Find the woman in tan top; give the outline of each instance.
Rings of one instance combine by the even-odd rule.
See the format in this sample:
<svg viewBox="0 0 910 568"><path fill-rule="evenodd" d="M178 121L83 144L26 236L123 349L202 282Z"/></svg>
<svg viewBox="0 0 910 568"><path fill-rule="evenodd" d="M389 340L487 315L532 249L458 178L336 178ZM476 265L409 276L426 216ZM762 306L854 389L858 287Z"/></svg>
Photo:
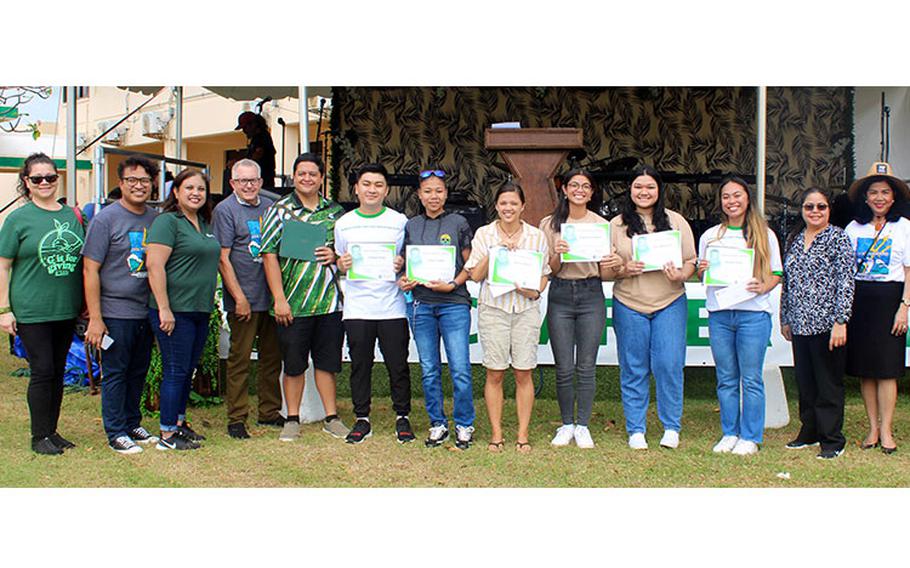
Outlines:
<svg viewBox="0 0 910 568"><path fill-rule="evenodd" d="M608 248L599 260L586 262L569 256L564 263L562 253L570 253L576 224L599 224L609 235L610 227L608 221L599 215L602 195L589 172L582 169L573 169L560 177L564 183L555 212L541 221L540 228L546 236L550 252L549 263L552 273L547 310L547 321L551 348L555 359L557 396L563 421L550 444L557 447L568 446L573 440L578 448L594 448L594 443L588 428L595 392L596 359L606 320L605 301L602 282L613 274L613 268L622 265L622 259Z"/></svg>
<svg viewBox="0 0 910 568"><path fill-rule="evenodd" d="M621 214L611 220L613 247L624 262L614 272L615 284L613 290L613 321L620 365L622 397L630 448L635 449L648 449L645 437L647 408L649 401L649 376L654 373L656 387L658 416L665 429L660 446L674 449L678 446L683 400L683 369L685 361L687 308L684 283L694 273L696 266L696 252L693 234L687 221L676 212L664 209L663 185L659 173L651 166L639 166L635 171L629 192ZM633 260L632 236L663 231L680 231L682 268L669 262L660 270L644 271L645 263Z"/></svg>

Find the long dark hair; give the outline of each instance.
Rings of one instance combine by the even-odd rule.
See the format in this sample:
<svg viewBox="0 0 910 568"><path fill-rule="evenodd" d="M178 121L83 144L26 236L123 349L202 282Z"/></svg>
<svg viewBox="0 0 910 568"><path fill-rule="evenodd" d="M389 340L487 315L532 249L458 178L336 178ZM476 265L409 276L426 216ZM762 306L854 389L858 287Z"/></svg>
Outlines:
<svg viewBox="0 0 910 568"><path fill-rule="evenodd" d="M658 194L652 214L652 221L655 231L661 231L670 230L670 223L664 207L664 188L661 176L655 168L647 165L640 165L635 168L629 181L629 189L622 203L621 214L623 222L626 226L626 233L630 238L635 235L647 233L644 222L639 214L631 197L631 186L635 179L641 176L648 176L654 179L658 187Z"/></svg>
<svg viewBox="0 0 910 568"><path fill-rule="evenodd" d="M747 245L755 251L755 257L754 276L763 281L771 275L771 253L768 239L769 227L763 215L755 204L757 200L753 190L744 179L731 173L723 178L718 186L715 194L716 206L721 215L722 223L716 237L718 241L722 239L729 225L729 220L722 208L722 198L723 188L730 183L740 186L746 193L748 198L742 229Z"/></svg>
<svg viewBox="0 0 910 568"><path fill-rule="evenodd" d="M572 178L576 176L582 176L587 179L592 188L592 195L587 204L587 209L600 215L603 200L603 196L590 172L582 168L574 168L559 176L561 180L561 186L557 196L557 204L551 217L550 222L550 227L554 233L558 233L561 229L561 225L566 222L569 214L569 202L563 190Z"/></svg>
<svg viewBox="0 0 910 568"><path fill-rule="evenodd" d="M892 190L894 201L885 217L887 222L894 222L899 220L903 212L906 208L906 199L898 187L886 176L873 176L864 181L856 193L856 199L854 216L854 220L861 224L866 224L872 221L874 215L871 209L865 200L869 188L874 182L882 181L886 182Z"/></svg>
<svg viewBox="0 0 910 568"><path fill-rule="evenodd" d="M207 175L200 171L190 168L181 171L174 179L171 191L162 205L162 212L180 212L176 197L176 191L182 184L187 179L194 176L199 176L204 180L206 197L204 205L199 209L198 214L206 223L211 223L212 211L210 188L210 181Z"/></svg>
<svg viewBox="0 0 910 568"><path fill-rule="evenodd" d="M825 200L829 208L829 216L832 211L832 195L829 190L817 187L809 187L802 192L799 199L800 213L792 228L787 236L786 241L785 251L788 251L793 242L798 238L801 233L806 227L805 221L802 215L802 207L808 197L814 193L820 194ZM830 216L829 223L830 225Z"/></svg>
<svg viewBox="0 0 910 568"><path fill-rule="evenodd" d="M39 164L47 164L53 167L55 173L59 173L57 167L53 160L44 153L38 152L30 155L24 160L23 165L19 172L18 178L17 191L28 200L31 200L31 196L30 191L26 182L26 178L30 175L32 166Z"/></svg>

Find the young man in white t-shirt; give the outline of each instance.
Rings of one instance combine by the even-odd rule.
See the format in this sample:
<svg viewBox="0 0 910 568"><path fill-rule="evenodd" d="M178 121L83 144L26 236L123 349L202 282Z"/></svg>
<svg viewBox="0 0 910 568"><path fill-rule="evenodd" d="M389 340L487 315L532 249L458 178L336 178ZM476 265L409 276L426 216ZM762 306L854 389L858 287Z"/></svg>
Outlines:
<svg viewBox="0 0 910 568"><path fill-rule="evenodd" d="M374 360L374 351L377 338L389 375L393 407L397 415L396 433L399 443L411 442L415 439L408 417L411 401L410 373L407 360L409 341L409 334L404 297L394 278L402 267L400 255L403 245L406 216L383 205L388 191L387 172L381 164L367 164L359 169L354 188L360 204L357 209L346 214L337 221L334 229L338 268L348 276L345 283L343 317L351 361L350 385L356 421L345 441L355 444L370 436L371 373ZM370 244L394 245L394 261L390 260L389 272L380 279L351 279L355 252Z"/></svg>

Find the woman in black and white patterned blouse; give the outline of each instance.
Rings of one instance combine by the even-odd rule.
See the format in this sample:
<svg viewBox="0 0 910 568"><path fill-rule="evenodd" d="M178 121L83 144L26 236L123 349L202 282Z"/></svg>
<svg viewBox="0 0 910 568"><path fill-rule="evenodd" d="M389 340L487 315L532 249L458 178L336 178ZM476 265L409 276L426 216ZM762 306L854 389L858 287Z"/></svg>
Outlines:
<svg viewBox="0 0 910 568"><path fill-rule="evenodd" d="M781 327L784 337L792 343L795 371L799 392L799 412L802 425L798 436L785 446L789 449L799 449L819 444L819 459L834 459L843 453L846 443L842 430L844 411L844 394L843 379L846 358L847 322L850 318L854 292L854 255L850 240L843 230L830 224L830 194L823 189L811 188L803 193L801 203L802 221L789 236L785 247L784 274L781 302Z"/></svg>

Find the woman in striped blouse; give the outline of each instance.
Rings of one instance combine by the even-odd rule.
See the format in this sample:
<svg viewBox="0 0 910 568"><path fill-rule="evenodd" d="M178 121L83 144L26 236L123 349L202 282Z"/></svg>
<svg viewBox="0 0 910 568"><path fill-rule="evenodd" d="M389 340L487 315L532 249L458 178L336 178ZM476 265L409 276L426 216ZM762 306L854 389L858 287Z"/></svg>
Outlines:
<svg viewBox="0 0 910 568"><path fill-rule="evenodd" d="M537 363L537 349L541 324L539 301L541 293L546 285L550 268L546 261L548 250L546 238L540 230L522 221L521 216L525 206L525 196L519 184L509 181L495 193L495 202L498 219L478 229L472 241L472 252L465 266L472 280L482 282L478 300L478 326L480 343L483 350L483 364L486 369L486 380L484 394L492 432L489 450L496 452L503 450L504 442L501 422L503 403L503 381L505 372L511 364L516 382L516 404L518 417L517 450L525 454L532 449L527 437L534 398L534 390L531 374ZM504 292L502 287L492 288L487 278L489 270L491 250L495 247L504 247L496 250L528 250L540 253L542 273L537 288L516 288Z"/></svg>

